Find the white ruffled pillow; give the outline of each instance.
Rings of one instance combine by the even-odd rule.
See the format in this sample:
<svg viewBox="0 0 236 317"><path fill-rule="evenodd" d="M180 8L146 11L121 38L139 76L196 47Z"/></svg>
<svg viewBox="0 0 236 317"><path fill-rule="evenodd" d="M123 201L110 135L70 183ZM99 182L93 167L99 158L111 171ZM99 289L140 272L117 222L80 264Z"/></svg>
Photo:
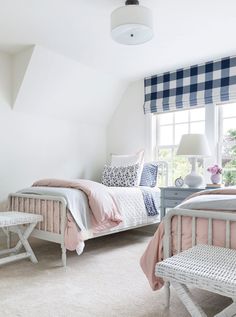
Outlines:
<svg viewBox="0 0 236 317"><path fill-rule="evenodd" d="M141 150L135 154L127 155L118 155L112 154L111 157L111 167L126 167L138 164L139 165L138 172L137 181L135 185L139 185L141 178L143 168L144 160L144 150Z"/></svg>

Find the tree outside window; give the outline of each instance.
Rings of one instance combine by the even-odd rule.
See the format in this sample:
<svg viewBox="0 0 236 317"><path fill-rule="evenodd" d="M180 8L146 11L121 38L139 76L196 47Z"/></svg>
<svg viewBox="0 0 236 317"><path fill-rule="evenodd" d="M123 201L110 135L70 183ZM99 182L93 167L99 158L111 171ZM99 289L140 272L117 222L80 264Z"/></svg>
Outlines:
<svg viewBox="0 0 236 317"><path fill-rule="evenodd" d="M221 164L223 168L223 183L227 186L236 185L236 104L230 103L232 104L226 104L219 106L219 153Z"/></svg>
<svg viewBox="0 0 236 317"><path fill-rule="evenodd" d="M234 185L236 184L236 129L229 129L223 137L222 156L222 166L224 171L223 174L223 181L225 184L225 186L229 186Z"/></svg>

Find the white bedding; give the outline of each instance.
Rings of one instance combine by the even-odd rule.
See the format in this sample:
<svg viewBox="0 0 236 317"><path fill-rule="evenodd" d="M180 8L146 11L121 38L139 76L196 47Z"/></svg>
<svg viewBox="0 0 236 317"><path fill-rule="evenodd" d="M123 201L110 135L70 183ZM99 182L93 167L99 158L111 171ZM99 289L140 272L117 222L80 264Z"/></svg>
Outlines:
<svg viewBox="0 0 236 317"><path fill-rule="evenodd" d="M152 222L160 220L160 215L154 216L148 216L146 210L142 193L139 187L131 187L127 188L123 187L110 187L109 190L115 197L119 207L120 212L122 216L123 221L116 227L109 230L111 231L132 226L139 226L137 225L152 223ZM160 188L147 188L150 190L154 191L158 193L158 207L160 207Z"/></svg>
<svg viewBox="0 0 236 317"><path fill-rule="evenodd" d="M120 212L122 216L122 223L115 227L105 231L109 232L116 231L120 229L125 228L148 224L160 221L160 215L152 216L148 216L146 210L142 193L139 187L108 187L109 190L114 196ZM90 220L91 211L89 207L87 196L80 190L69 188L47 187L43 187L32 187L21 190L20 193L27 194L34 194L64 197L67 202L67 206L79 228L83 233L83 238L88 239L95 236L91 230L91 218ZM158 206L160 206L160 190L157 188L150 189L158 193Z"/></svg>
<svg viewBox="0 0 236 317"><path fill-rule="evenodd" d="M209 195L202 195L191 198L177 206L176 208L192 209L213 210L231 210L229 211L235 210L236 212L236 195L221 195L211 194Z"/></svg>

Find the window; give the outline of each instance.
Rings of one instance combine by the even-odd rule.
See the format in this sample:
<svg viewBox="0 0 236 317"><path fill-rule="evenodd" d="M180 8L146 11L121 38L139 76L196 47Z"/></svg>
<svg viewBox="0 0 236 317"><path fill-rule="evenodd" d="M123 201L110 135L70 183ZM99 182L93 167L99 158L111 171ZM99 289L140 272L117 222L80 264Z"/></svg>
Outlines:
<svg viewBox="0 0 236 317"><path fill-rule="evenodd" d="M232 185L236 184L236 104L227 104L219 106L219 140L218 147L219 159L223 168L223 181L227 187L227 185Z"/></svg>
<svg viewBox="0 0 236 317"><path fill-rule="evenodd" d="M203 165L203 159L199 160L198 165L199 173L204 174L206 182L210 182L210 175L206 170L207 167L217 163L223 167L223 181L226 186L231 185L236 185L236 104L231 103L220 105L208 105L202 108L198 108L189 110L159 114L155 116L156 124L157 127L155 131L156 137L156 160L166 160L169 164L169 184L173 185L176 178L180 176L185 177L189 172L191 167L186 157L176 155L176 151L182 135L186 133L205 133L208 139L212 152L212 157L204 159L205 169Z"/></svg>
<svg viewBox="0 0 236 317"><path fill-rule="evenodd" d="M173 185L175 179L180 176L184 177L190 170L190 165L186 157L176 155L176 151L179 143L183 134L194 133L204 133L205 129L205 108L198 108L194 109L169 113L165 113L156 115L157 125L156 133L157 145L157 160L163 160L168 161L169 165L169 183ZM203 160L199 160L199 169L203 168L202 164Z"/></svg>

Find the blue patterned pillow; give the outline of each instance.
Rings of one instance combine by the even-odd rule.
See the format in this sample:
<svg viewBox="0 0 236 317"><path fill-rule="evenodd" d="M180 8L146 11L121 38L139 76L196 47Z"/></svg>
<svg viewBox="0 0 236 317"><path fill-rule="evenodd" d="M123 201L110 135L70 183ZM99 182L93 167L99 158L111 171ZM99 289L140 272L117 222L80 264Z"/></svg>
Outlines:
<svg viewBox="0 0 236 317"><path fill-rule="evenodd" d="M105 164L104 169L102 177L102 184L107 185L105 186L124 187L132 187L137 185L139 166L139 164L135 164L135 165L123 167L118 167L114 166L114 167L106 165Z"/></svg>
<svg viewBox="0 0 236 317"><path fill-rule="evenodd" d="M150 163L145 163L143 169L141 177L140 186L155 187L157 182L158 168L158 164L154 162Z"/></svg>

